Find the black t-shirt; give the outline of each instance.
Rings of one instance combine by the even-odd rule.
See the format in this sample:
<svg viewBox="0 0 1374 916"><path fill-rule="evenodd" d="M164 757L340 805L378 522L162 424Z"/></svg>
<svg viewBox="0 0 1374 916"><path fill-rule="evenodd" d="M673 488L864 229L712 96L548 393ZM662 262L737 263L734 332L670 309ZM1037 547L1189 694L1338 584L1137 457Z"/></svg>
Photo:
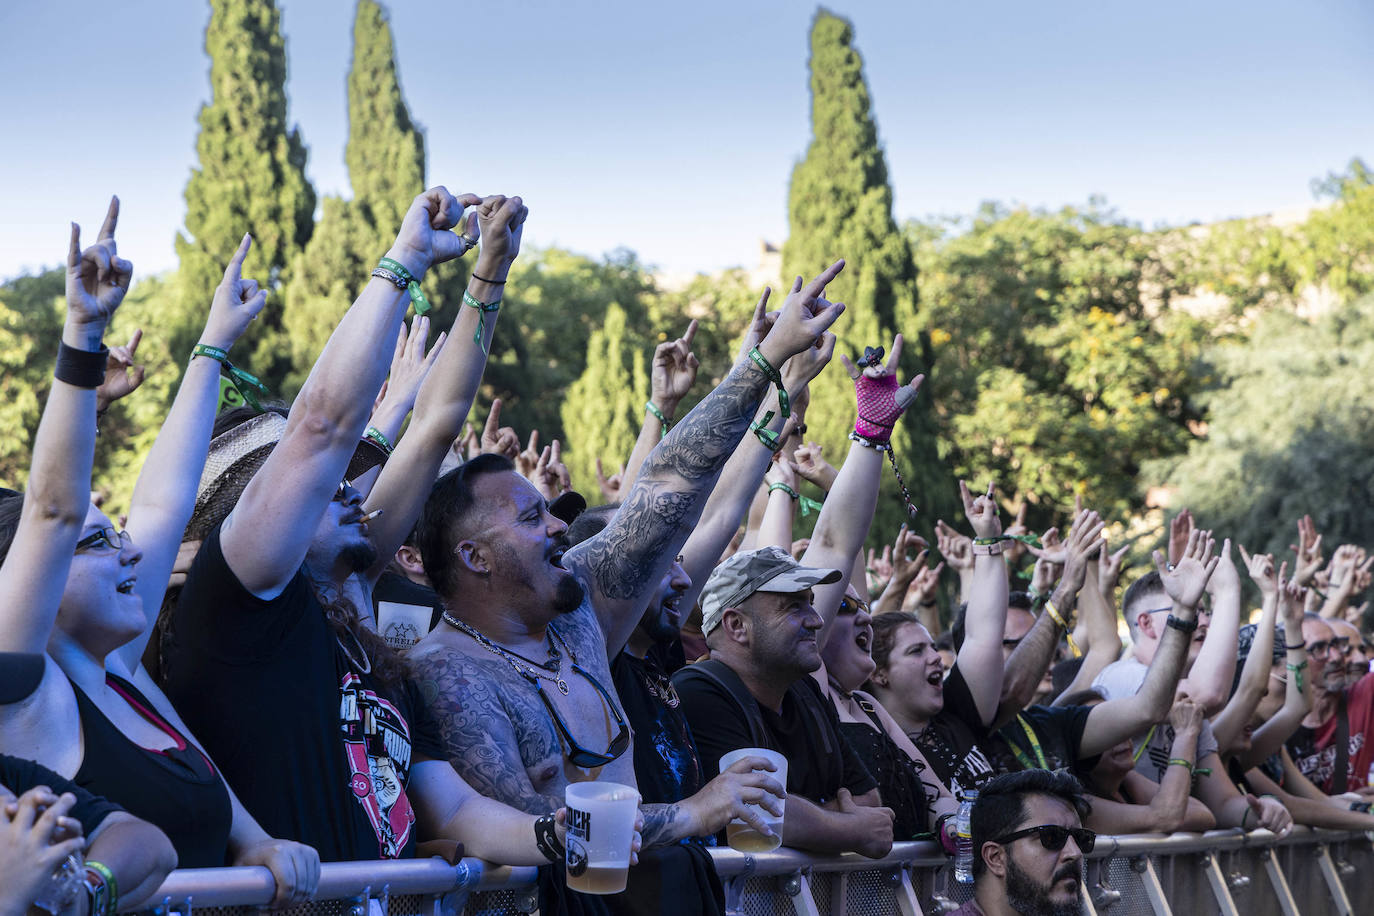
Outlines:
<svg viewBox="0 0 1374 916"><path fill-rule="evenodd" d="M696 794L705 783L688 721L675 688L654 655L641 659L623 650L612 663L611 672L615 689L634 734L633 750L636 780L644 803L674 803Z"/></svg>
<svg viewBox="0 0 1374 916"><path fill-rule="evenodd" d="M106 683L142 716L176 741L173 746L161 751L141 747L121 732L73 681L72 686L78 704L85 754L73 781L93 793L113 799L133 815L160 828L176 848L179 866L190 869L226 866L232 821L231 799L218 772L201 751L161 717L146 697L127 681L107 673Z"/></svg>
<svg viewBox="0 0 1374 916"><path fill-rule="evenodd" d="M166 692L250 812L269 835L298 841L316 848L324 862L414 856L414 814L404 789L414 755L443 760L437 724L409 678L393 688L357 669L325 620L324 610L302 569L275 599L261 600L245 589L223 559L218 528L207 536L190 570L173 617L173 631L166 664Z"/></svg>
<svg viewBox="0 0 1374 916"><path fill-rule="evenodd" d="M37 786L46 786L58 795L71 792L78 800L68 815L81 823L83 835L89 838L110 813L122 811L120 807L104 798L92 793L36 762L0 753L0 785L17 797Z"/></svg>
<svg viewBox="0 0 1374 916"><path fill-rule="evenodd" d="M960 666L956 663L943 685L944 706L920 734L910 736L942 783L957 797L966 789L977 789L995 774L993 766L978 743L989 735L982 722L976 704L961 673Z"/></svg>
<svg viewBox="0 0 1374 916"><path fill-rule="evenodd" d="M783 754L788 760L787 791L822 805L835 797L842 786L857 797L875 788L876 783L840 732L838 718L831 703L822 696L813 678L805 675L786 691L780 714L760 705L759 708L769 741L764 745ZM707 780L718 775L720 758L730 751L755 745L747 719L737 703L724 689L689 665L676 673L672 680L681 700ZM815 704L822 710L831 754L811 741L811 714L802 704ZM800 697L802 691L810 691L810 697Z"/></svg>
<svg viewBox="0 0 1374 916"><path fill-rule="evenodd" d="M1090 772L1098 757L1080 764L1079 751L1082 737L1092 706L1054 707L1033 704L983 742L984 750L998 772L1014 772L1030 768L1065 769L1076 772ZM1027 726L1033 731L1035 740L1025 732Z"/></svg>

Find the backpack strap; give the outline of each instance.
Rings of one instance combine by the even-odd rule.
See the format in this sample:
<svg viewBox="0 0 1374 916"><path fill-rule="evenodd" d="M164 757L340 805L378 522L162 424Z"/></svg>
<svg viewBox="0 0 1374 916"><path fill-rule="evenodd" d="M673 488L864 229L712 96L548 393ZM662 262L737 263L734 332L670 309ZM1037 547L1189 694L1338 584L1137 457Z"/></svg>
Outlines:
<svg viewBox="0 0 1374 916"><path fill-rule="evenodd" d="M713 683L733 699L737 706L743 714L748 725L753 745L759 747L771 747L773 743L764 724L758 703L736 673L721 661L714 659L709 659L684 667L681 676L699 675Z"/></svg>

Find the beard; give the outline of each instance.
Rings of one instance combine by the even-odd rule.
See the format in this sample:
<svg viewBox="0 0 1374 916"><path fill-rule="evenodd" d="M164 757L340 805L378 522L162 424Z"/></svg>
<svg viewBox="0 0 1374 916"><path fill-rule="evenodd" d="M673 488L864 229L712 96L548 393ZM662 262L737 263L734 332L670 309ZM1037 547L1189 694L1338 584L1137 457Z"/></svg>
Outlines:
<svg viewBox="0 0 1374 916"><path fill-rule="evenodd" d="M1050 899L1050 891L1061 879L1071 876L1079 879L1081 869L1071 865L1066 865L1056 871L1049 886L1040 885L1018 866L1009 854L1007 861L1006 894L1008 906L1021 916L1081 916L1083 910L1081 901L1078 897L1066 902L1055 902Z"/></svg>
<svg viewBox="0 0 1374 916"><path fill-rule="evenodd" d="M562 615L575 611L583 602L585 595L585 590L576 577L570 573L561 578L555 590L553 609L557 614Z"/></svg>
<svg viewBox="0 0 1374 916"><path fill-rule="evenodd" d="M367 540L362 540L343 547L338 556L338 562L346 565L349 570L354 573L362 572L372 567L377 561L377 551L371 542Z"/></svg>

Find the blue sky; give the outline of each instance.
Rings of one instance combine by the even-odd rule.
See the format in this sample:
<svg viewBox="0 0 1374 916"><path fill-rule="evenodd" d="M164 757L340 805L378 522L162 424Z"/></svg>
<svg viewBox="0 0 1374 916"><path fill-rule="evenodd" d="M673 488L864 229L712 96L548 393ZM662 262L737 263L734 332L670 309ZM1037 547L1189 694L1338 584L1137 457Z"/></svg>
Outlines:
<svg viewBox="0 0 1374 916"><path fill-rule="evenodd" d="M1188 223L1306 206L1312 199L1308 182L1358 155L1374 158L1373 4L1360 0L1251 0L1247 2L919 2L840 2L831 8L853 19L895 188L897 219L971 211L985 199L1055 206L1102 194L1121 214L1146 225ZM759 240L784 238L789 171L809 141L808 28L815 6L798 2L579 3L530 0L483 4L396 0L389 4L403 86L414 117L426 128L430 182L480 193L521 193L532 208L526 242L597 254L622 245L673 273L756 263ZM0 6L0 81L9 96L0 118L0 278L62 259L69 219L94 229L112 190L124 200L120 249L145 274L174 266L173 238L184 213L182 191L194 159L197 109L209 92L203 37L209 5L189 0L124 0L119 4L58 1ZM281 0L289 59L290 114L310 149L308 173L320 193L345 193L346 79L354 4L344 0Z"/></svg>

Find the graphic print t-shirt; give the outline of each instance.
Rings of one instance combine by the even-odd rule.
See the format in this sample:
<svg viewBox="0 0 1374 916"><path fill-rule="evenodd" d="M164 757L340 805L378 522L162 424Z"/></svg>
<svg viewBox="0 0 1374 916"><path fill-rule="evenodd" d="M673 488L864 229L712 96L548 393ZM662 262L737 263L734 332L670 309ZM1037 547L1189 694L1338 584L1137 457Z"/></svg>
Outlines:
<svg viewBox="0 0 1374 916"><path fill-rule="evenodd" d="M1136 756L1136 771L1157 783L1161 781L1171 759L1176 730L1166 721L1133 738ZM1146 678L1148 667L1133 656L1110 664L1094 680L1093 685L1109 700L1133 696L1138 693ZM1195 760L1200 761L1217 751L1219 746L1213 734L1210 722L1204 718L1198 737Z"/></svg>
<svg viewBox="0 0 1374 916"><path fill-rule="evenodd" d="M1368 737L1374 727L1374 673L1365 676L1346 692L1346 711L1349 731L1346 791L1354 791L1366 785L1371 762L1374 756ZM1320 789L1329 794L1336 790L1337 736L1338 716L1334 715L1315 729L1302 725L1286 742L1290 755L1300 771Z"/></svg>
<svg viewBox="0 0 1374 916"><path fill-rule="evenodd" d="M978 744L990 734L983 724L975 702L963 676L957 662L943 684L944 706L920 734L909 736L942 782L956 798L962 797L964 790L979 788L995 774L991 762Z"/></svg>
<svg viewBox="0 0 1374 916"><path fill-rule="evenodd" d="M633 750L636 780L644 803L676 803L697 793L704 784L702 767L680 699L667 674L653 653L643 660L623 650L612 663L611 670L615 689L634 734Z"/></svg>
<svg viewBox="0 0 1374 916"><path fill-rule="evenodd" d="M325 620L324 611L303 572L298 572L278 597L263 601L246 590L223 559L218 528L207 537L190 570L173 619L173 637L165 666L166 692L249 811L269 835L315 846L324 862L414 856L414 814L404 790L414 755L442 759L437 727L413 682L406 680L393 689L356 670ZM348 646L361 659L360 647Z"/></svg>

